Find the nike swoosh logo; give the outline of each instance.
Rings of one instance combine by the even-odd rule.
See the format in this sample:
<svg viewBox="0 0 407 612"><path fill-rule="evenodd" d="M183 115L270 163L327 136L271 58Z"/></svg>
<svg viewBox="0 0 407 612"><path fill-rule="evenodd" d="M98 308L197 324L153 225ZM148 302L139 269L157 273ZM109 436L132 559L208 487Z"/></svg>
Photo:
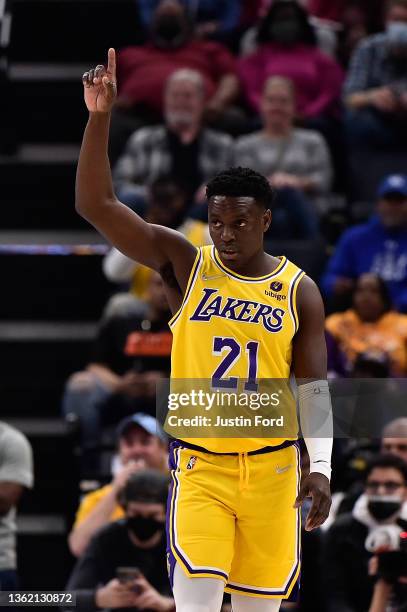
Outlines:
<svg viewBox="0 0 407 612"><path fill-rule="evenodd" d="M227 275L223 274L211 275L206 275L204 272L201 277L204 281L208 280L212 280L225 277Z"/></svg>
<svg viewBox="0 0 407 612"><path fill-rule="evenodd" d="M279 475L280 474L285 472L292 467L292 464L289 465L281 468L278 466L276 467L276 471Z"/></svg>

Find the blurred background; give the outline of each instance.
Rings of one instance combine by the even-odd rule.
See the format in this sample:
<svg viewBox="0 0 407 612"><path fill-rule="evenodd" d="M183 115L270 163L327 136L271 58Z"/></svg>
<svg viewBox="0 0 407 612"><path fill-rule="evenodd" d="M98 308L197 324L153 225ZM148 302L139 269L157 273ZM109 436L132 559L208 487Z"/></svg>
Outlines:
<svg viewBox="0 0 407 612"><path fill-rule="evenodd" d="M95 567L97 545L106 546L112 523L140 516L160 524L160 516L139 511L137 504L163 504L161 475L166 475L167 440L155 422L155 382L169 374L171 338L167 324L170 316L160 278L110 247L74 210L74 179L81 138L87 119L80 76L106 59L109 46L118 52L118 100L112 115L109 153L116 192L124 203L148 220L181 230L196 246L209 244L204 186L213 175L231 165L249 166L267 176L277 192L272 226L266 237L266 251L287 256L317 281L324 299L330 378L379 378L386 384L407 374L407 0L1 0L0 5L0 180L3 210L0 234L0 266L3 290L0 305L0 589L59 590L87 590L82 609L119 609L120 600L109 598L112 586L98 595L95 591L115 578L117 566L139 566L147 582L139 588L150 596L132 609L171 610L163 552L159 571L153 553L142 555L136 544L161 533L134 528L137 563L119 545L110 567ZM381 439L336 440L334 450L334 505L328 526L304 537L303 591L300 602L283 609L336 612L402 610L407 567L402 557L392 574L374 567L376 539L369 550L364 541L383 521L397 530L386 550L402 550L399 536L407 527L407 409L393 423L384 406ZM387 496L397 505L378 516L370 501Z"/></svg>

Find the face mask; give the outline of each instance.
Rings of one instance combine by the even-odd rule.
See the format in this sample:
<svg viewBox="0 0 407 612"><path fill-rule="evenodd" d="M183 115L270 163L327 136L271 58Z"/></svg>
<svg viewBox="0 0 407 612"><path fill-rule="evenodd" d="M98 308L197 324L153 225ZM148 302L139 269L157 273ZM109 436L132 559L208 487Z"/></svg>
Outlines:
<svg viewBox="0 0 407 612"><path fill-rule="evenodd" d="M127 517L127 527L140 541L144 541L148 540L159 531L163 531L163 523L151 518L147 518L140 516L133 517Z"/></svg>
<svg viewBox="0 0 407 612"><path fill-rule="evenodd" d="M390 47L394 48L398 48L402 47L407 48L407 23L399 22L391 22L387 24L386 31L387 37Z"/></svg>
<svg viewBox="0 0 407 612"><path fill-rule="evenodd" d="M301 33L301 27L299 23L295 20L283 20L273 24L270 29L270 34L273 39L277 42L284 45L291 45L296 43L300 39Z"/></svg>
<svg viewBox="0 0 407 612"><path fill-rule="evenodd" d="M161 41L169 44L173 43L183 35L184 28L183 23L177 16L173 15L163 15L157 20L154 26L154 31L155 37Z"/></svg>
<svg viewBox="0 0 407 612"><path fill-rule="evenodd" d="M388 519L399 512L402 504L402 502L400 498L393 496L370 496L368 503L368 510L372 517L378 521L378 522L387 520Z"/></svg>

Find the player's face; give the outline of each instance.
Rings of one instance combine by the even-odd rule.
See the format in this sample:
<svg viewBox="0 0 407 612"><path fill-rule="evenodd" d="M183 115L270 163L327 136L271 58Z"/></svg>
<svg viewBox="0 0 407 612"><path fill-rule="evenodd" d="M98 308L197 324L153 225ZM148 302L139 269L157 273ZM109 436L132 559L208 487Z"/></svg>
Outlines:
<svg viewBox="0 0 407 612"><path fill-rule="evenodd" d="M263 248L263 237L271 222L271 210L265 210L251 197L212 196L208 204L208 218L210 235L222 261L231 268L237 270L243 265L254 255Z"/></svg>
<svg viewBox="0 0 407 612"><path fill-rule="evenodd" d="M151 435L138 426L134 426L128 430L125 436L122 437L119 444L119 452L121 461L124 466L131 461L137 461L142 460L148 468L160 469L163 463L164 450L160 440L155 436Z"/></svg>

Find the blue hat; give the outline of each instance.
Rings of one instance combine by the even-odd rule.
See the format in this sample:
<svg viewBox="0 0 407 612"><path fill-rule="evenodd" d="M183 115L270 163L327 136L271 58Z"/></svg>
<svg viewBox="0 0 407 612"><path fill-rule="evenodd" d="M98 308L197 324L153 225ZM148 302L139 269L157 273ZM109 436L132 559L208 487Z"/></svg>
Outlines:
<svg viewBox="0 0 407 612"><path fill-rule="evenodd" d="M394 194L400 194L407 197L407 175L402 175L396 174L394 175L390 175L384 178L380 184L378 189L377 196L381 198L387 195Z"/></svg>
<svg viewBox="0 0 407 612"><path fill-rule="evenodd" d="M126 434L129 429L133 426L138 426L148 433L153 436L159 437L163 442L167 442L167 437L159 422L153 416L143 413L137 413L127 417L120 422L117 428L117 435L119 438Z"/></svg>

